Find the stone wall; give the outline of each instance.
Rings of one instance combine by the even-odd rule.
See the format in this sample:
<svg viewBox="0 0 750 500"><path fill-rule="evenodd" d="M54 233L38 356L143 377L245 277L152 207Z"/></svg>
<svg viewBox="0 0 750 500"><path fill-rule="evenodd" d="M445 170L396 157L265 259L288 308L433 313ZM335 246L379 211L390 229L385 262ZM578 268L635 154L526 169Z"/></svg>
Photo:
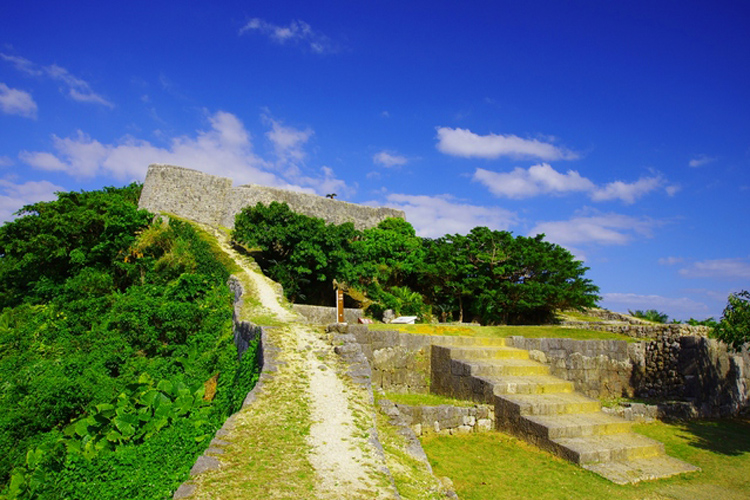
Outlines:
<svg viewBox="0 0 750 500"><path fill-rule="evenodd" d="M720 342L700 336L685 336L678 333L674 335L665 334L653 341L632 342L609 340L535 339L514 336L507 339L508 346L529 350L531 358L549 365L552 375L573 382L575 390L595 399L612 399L622 397L643 397L658 402L658 418L704 418L734 415L750 407L750 354L747 347L740 353L732 353ZM329 327L346 332L359 345L371 368L373 387L384 391L425 393L434 388L436 392L449 394L458 399L487 402L492 395L492 382L481 377L470 377L469 363L451 359L448 346L460 345L464 340L460 337L414 335L397 331L368 330L367 325L333 325ZM453 388L447 392L439 390L443 386ZM452 383L456 376L465 382Z"/></svg>
<svg viewBox="0 0 750 500"><path fill-rule="evenodd" d="M683 405L677 408L688 417L714 418L734 415L750 406L750 355L747 344L739 354L729 351L726 345L716 340L703 337L672 335L666 334L651 342L644 342L643 358L634 364L633 378L632 382L636 396L658 399L682 401L691 404L687 410Z"/></svg>
<svg viewBox="0 0 750 500"><path fill-rule="evenodd" d="M698 336L707 337L712 328L704 326L695 326L684 324L612 324L588 322L563 322L563 325L584 329L599 331L605 331L622 334L635 338L656 338L664 335L677 336Z"/></svg>
<svg viewBox="0 0 750 500"><path fill-rule="evenodd" d="M310 323L320 325L326 325L337 322L337 307L318 306L298 304L293 304L292 307L294 311L304 317ZM358 324L359 318L363 317L363 313L361 309L355 308L344 308L344 319L347 324Z"/></svg>
<svg viewBox="0 0 750 500"><path fill-rule="evenodd" d="M358 325L350 324L337 326L354 336L370 364L372 371L372 383L374 388L397 393L429 393L430 355L430 347L437 337L413 335L396 331L369 330L367 325Z"/></svg>
<svg viewBox="0 0 750 500"><path fill-rule="evenodd" d="M261 337L263 332L263 328L250 322L240 319L240 313L242 306L244 290L241 282L236 276L232 275L229 279L227 285L234 296L233 319L234 341L238 354L240 360L251 342ZM261 368L263 362L262 357L259 360ZM258 353L262 356L262 349L258 349Z"/></svg>
<svg viewBox="0 0 750 500"><path fill-rule="evenodd" d="M231 179L206 174L195 170L169 165L154 164L149 166L138 207L158 213L163 212L169 213L215 227L221 226L233 229L235 215L247 206L254 205L260 202L267 204L273 201L285 202L296 212L323 219L329 223L353 222L357 230L375 226L388 217L405 218L403 211L383 207L375 208L327 198L311 194L255 185L233 186Z"/></svg>
<svg viewBox="0 0 750 500"><path fill-rule="evenodd" d="M633 366L632 359L638 356L639 346L625 341L611 340L578 340L555 338L538 338L510 337L507 341L509 346L529 350L531 358L550 365L551 375L573 382L576 390L592 398L607 399L633 395L634 391L631 384Z"/></svg>
<svg viewBox="0 0 750 500"><path fill-rule="evenodd" d="M389 414L390 409L395 407L404 423L410 427L417 436L436 433L445 435L450 434L490 431L494 429L494 405L477 405L469 407L460 407L448 405L428 406L418 406L395 403L382 399L379 404L386 414Z"/></svg>

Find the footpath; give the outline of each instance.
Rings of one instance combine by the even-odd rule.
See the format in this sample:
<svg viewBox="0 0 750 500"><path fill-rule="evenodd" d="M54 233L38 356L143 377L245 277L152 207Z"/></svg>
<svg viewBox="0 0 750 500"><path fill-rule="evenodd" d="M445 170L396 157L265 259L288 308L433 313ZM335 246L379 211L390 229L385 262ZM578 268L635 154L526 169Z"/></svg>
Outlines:
<svg viewBox="0 0 750 500"><path fill-rule="evenodd" d="M263 335L265 364L263 375L241 410L227 420L206 452L193 467L191 480L180 486L174 497L201 500L253 498L264 499L296 498L301 499L352 499L383 500L400 498L377 435L374 406L371 391L348 380L341 361L327 340L327 334L303 323L302 319L281 304L276 286L256 268L254 263L237 253L221 235L217 235L221 247L242 268L241 279L247 300L252 300L253 316L261 315L279 326L266 329Z"/></svg>

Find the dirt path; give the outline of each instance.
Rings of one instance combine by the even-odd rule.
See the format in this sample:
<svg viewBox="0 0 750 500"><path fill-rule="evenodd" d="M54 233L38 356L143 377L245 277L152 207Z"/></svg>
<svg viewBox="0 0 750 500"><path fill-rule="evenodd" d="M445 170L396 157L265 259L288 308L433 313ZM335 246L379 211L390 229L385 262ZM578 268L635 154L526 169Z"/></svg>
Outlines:
<svg viewBox="0 0 750 500"><path fill-rule="evenodd" d="M273 329L274 343L279 349L280 371L296 376L284 376L283 372L275 377L277 383L285 386L274 389L275 394L285 394L291 399L307 402L309 430L305 440L308 446L306 463L315 473L314 489L315 499L385 499L398 498L388 474L383 457L371 440L371 429L375 425L371 403L365 390L353 384L340 373L340 361L333 351L326 334L302 323L300 317L282 305L272 282L253 267L252 263L233 249L224 235L217 235L220 246L243 270L242 282L253 288L251 292L264 308L286 325ZM240 412L236 432L241 432L243 421L252 424L254 412L261 410L255 406L269 403L262 398ZM229 462L220 473L223 477L231 473ZM286 473L286 480L294 481L293 475ZM247 474L245 463L241 474ZM270 493L267 498L278 498ZM298 471L301 477L305 471Z"/></svg>

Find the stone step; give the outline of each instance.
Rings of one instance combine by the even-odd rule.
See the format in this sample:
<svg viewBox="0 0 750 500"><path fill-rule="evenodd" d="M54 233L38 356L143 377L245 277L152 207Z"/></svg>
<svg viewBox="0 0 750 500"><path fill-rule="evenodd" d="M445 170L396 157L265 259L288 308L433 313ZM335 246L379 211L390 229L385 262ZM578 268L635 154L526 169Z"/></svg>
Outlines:
<svg viewBox="0 0 750 500"><path fill-rule="evenodd" d="M507 346L506 338L484 337L465 337L461 336L447 337L443 336L442 339L445 339L444 345L449 346L462 346L495 347L503 347ZM441 344L444 342L435 342Z"/></svg>
<svg viewBox="0 0 750 500"><path fill-rule="evenodd" d="M559 438L550 440L557 448L557 454L577 464L587 464L597 462L626 461L664 456L664 445L659 442L635 433L625 433L623 434L586 436L569 438Z"/></svg>
<svg viewBox="0 0 750 500"><path fill-rule="evenodd" d="M591 399L577 393L556 393L554 394L535 394L531 395L517 394L496 395L496 415L503 415L506 420L513 420L516 416L539 415L555 415L568 414L591 413L600 411L601 405L599 401Z"/></svg>
<svg viewBox="0 0 750 500"><path fill-rule="evenodd" d="M452 343L449 347L432 346L433 366L434 387L449 394L470 395L468 399L494 401L496 428L507 431L620 484L669 476L699 469L665 455L663 444L632 432L631 423L621 418L601 412L601 403L575 392L573 383L550 375L549 366L530 360L527 351L513 348Z"/></svg>
<svg viewBox="0 0 750 500"><path fill-rule="evenodd" d="M528 360L529 356L528 351L511 347L493 346L466 346L456 347L450 346L451 355L452 359L468 360L473 361L482 361L496 359L523 359Z"/></svg>
<svg viewBox="0 0 750 500"><path fill-rule="evenodd" d="M600 412L590 413L544 416L524 416L520 425L525 427L524 432L528 432L546 439L570 438L600 435L608 435L630 433L632 429L632 423L621 418Z"/></svg>
<svg viewBox="0 0 750 500"><path fill-rule="evenodd" d="M477 363L475 359L468 362L471 364L471 375L490 378L495 377L503 377L508 376L519 377L539 375L549 375L550 371L549 366L533 361L526 359L520 359L509 358L505 359L496 359L486 360Z"/></svg>
<svg viewBox="0 0 750 500"><path fill-rule="evenodd" d="M494 384L495 394L533 394L560 393L562 392L569 393L574 391L574 383L555 377L548 375L530 375L528 376L496 376L488 377Z"/></svg>
<svg viewBox="0 0 750 500"><path fill-rule="evenodd" d="M583 468L592 471L617 484L627 484L647 480L661 479L684 473L700 471L700 468L675 458L665 455L625 461L617 461L582 464Z"/></svg>

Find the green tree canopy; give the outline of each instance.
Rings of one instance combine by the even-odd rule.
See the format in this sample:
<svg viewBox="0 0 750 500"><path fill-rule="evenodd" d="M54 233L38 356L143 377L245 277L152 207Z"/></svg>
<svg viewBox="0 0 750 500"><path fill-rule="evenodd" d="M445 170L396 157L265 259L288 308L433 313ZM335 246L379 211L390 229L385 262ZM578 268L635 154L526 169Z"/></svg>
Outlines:
<svg viewBox="0 0 750 500"><path fill-rule="evenodd" d="M728 303L723 312L722 317L719 323L714 329L714 336L730 345L734 350L741 350L743 345L750 341L750 292L744 290L739 292L730 294L728 298Z"/></svg>
<svg viewBox="0 0 750 500"><path fill-rule="evenodd" d="M543 235L532 237L515 237L509 232L491 230L485 227L474 228L468 235L447 235L432 241L418 237L410 224L402 219L386 219L375 227L357 232L350 223L339 226L292 212L287 205L273 202L268 206L260 204L245 209L237 216L234 233L235 240L258 250L257 260L265 272L283 285L288 298L321 305L332 305L331 283L335 280L346 287L350 295L366 299L371 314L378 316L385 308L393 309L398 313L426 317L435 312L445 319L464 320L468 315L485 323L539 323L552 320L555 309L590 307L596 302L598 289L584 274L588 270L565 249L544 240Z"/></svg>

